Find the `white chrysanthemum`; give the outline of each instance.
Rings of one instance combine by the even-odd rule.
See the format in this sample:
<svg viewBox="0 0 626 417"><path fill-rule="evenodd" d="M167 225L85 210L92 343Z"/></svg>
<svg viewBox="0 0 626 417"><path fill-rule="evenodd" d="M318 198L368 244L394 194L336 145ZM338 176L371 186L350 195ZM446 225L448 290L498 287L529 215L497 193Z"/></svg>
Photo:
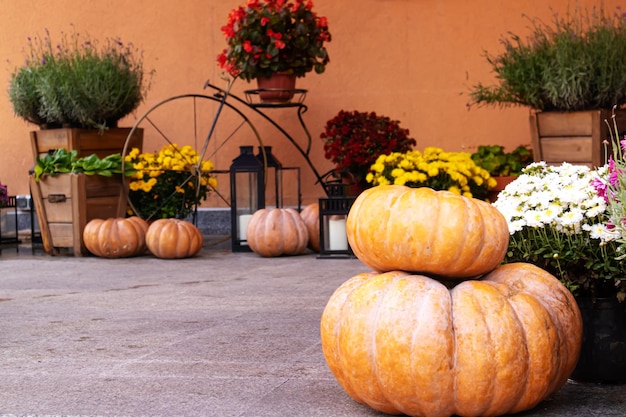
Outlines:
<svg viewBox="0 0 626 417"><path fill-rule="evenodd" d="M548 208L544 210L537 211L539 220L542 224L549 225L554 222L557 217L560 213L560 211L558 212L549 208Z"/></svg>
<svg viewBox="0 0 626 417"><path fill-rule="evenodd" d="M620 236L620 232L615 229L611 229L607 228L605 224L596 224L589 225L583 225L583 230L589 231L591 239L599 239L603 242L607 242L618 239Z"/></svg>
<svg viewBox="0 0 626 417"><path fill-rule="evenodd" d="M557 220L558 224L566 228L574 228L580 225L584 217L584 215L582 211L576 208L575 208L563 213Z"/></svg>
<svg viewBox="0 0 626 417"><path fill-rule="evenodd" d="M517 220L509 221L508 224L509 228L509 232L512 236L515 232L521 231L526 225L526 221L523 219L519 219Z"/></svg>
<svg viewBox="0 0 626 417"><path fill-rule="evenodd" d="M525 221L528 227L540 227L544 224L541 220L541 213L542 212L533 210L531 211L527 211L523 214L523 218Z"/></svg>
<svg viewBox="0 0 626 417"><path fill-rule="evenodd" d="M557 194L552 190L547 189L543 189L534 192L529 196L526 202L529 206L538 209L544 209L548 208L551 202L557 198Z"/></svg>
<svg viewBox="0 0 626 417"><path fill-rule="evenodd" d="M585 207L585 216L588 218L594 218L606 212L606 203L604 199L598 196L595 196L591 199L586 201L584 205Z"/></svg>
<svg viewBox="0 0 626 417"><path fill-rule="evenodd" d="M521 230L525 227L550 227L557 231L569 233L580 233L584 224L602 223L599 217L606 213L606 204L603 198L599 197L591 182L601 174L601 170L595 171L584 165L575 165L564 163L558 166L548 166L545 162L541 161L528 166L522 175L508 185L500 194L494 205L505 216L511 234ZM594 236L606 236L609 231L605 229L594 229Z"/></svg>

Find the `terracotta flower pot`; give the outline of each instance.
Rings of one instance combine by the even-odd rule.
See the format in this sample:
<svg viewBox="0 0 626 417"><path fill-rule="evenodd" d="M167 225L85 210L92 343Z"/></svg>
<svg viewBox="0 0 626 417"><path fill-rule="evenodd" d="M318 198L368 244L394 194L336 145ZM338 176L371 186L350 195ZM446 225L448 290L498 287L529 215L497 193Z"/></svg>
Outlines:
<svg viewBox="0 0 626 417"><path fill-rule="evenodd" d="M269 77L261 77L257 78L257 83L259 90L259 96L262 102L267 103L283 103L288 102L293 98L296 80L296 76L292 74L282 73L276 73Z"/></svg>
<svg viewBox="0 0 626 417"><path fill-rule="evenodd" d="M497 185L492 189L490 189L488 194L488 198L490 202L495 202L500 192L503 191L506 186L513 181L519 177L515 176L496 176L492 178L496 180Z"/></svg>

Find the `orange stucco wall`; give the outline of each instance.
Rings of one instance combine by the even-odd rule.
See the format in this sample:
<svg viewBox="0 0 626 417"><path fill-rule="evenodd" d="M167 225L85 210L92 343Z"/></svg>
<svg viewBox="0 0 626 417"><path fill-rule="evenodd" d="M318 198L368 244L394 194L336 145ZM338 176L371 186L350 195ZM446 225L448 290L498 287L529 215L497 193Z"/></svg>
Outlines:
<svg viewBox="0 0 626 417"><path fill-rule="evenodd" d="M419 149L434 145L449 150L473 150L479 144L500 144L510 147L529 143L528 108L497 109L467 108L467 89L476 82L490 80L489 68L482 56L483 50L498 52L498 38L509 31L524 35L528 22L522 17L524 13L550 20L551 9L564 13L570 1L433 0L315 0L315 8L319 14L327 16L333 38L328 47L331 61L324 75L311 74L298 81L298 87L310 90L305 101L310 110L303 115L313 137L312 158L321 173L333 167L324 157L319 136L326 121L340 110L375 111L401 121L417 141ZM143 48L146 67L156 70L147 100L135 114L121 124L129 127L151 106L171 96L184 93L202 93L205 80L220 82L215 57L225 45L220 29L229 11L245 0L184 0L177 2L166 0L100 0L92 2L73 0L49 0L27 1L0 0L0 55L5 60L0 75L0 181L9 186L11 194L28 194L27 171L33 164L28 132L36 128L14 117L6 91L11 71L23 61L22 51L28 36L40 35L47 27L53 36L74 26L78 32L87 32L93 37L118 36ZM321 189L314 184L314 177L288 143L267 126L259 126L260 133L285 165L302 165L304 202L308 203L321 195ZM293 113L283 112L274 117L297 137L299 130ZM239 94L249 86L238 80L233 91ZM599 1L577 0L579 5L598 5ZM605 0L603 5L609 10L620 2Z"/></svg>

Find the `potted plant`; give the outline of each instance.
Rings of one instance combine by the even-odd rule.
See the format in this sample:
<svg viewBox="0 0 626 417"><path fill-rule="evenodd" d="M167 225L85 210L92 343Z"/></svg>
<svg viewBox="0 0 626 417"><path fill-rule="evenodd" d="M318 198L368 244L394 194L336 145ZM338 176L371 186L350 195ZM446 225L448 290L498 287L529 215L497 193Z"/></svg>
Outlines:
<svg viewBox="0 0 626 417"><path fill-rule="evenodd" d="M495 201L499 192L503 190L505 186L521 174L523 168L533 162L533 157L532 150L526 145L520 145L510 152L505 152L505 147L498 145L481 145L471 156L472 160L479 166L487 170L491 176L495 179L496 185L491 189L487 198L491 201Z"/></svg>
<svg viewBox="0 0 626 417"><path fill-rule="evenodd" d="M201 162L199 176L192 175L192 169L199 160L199 154L190 146L178 147L174 144L165 144L159 152L151 153L140 153L139 148L134 148L126 155L125 160L128 168L124 170L128 178L128 196L130 205L128 214L134 214L148 221L152 221L162 218L175 218L184 219L193 212L199 203L206 198L210 190L217 188L217 179L209 173L213 170L213 163L207 159Z"/></svg>
<svg viewBox="0 0 626 417"><path fill-rule="evenodd" d="M98 218L124 217L127 201L126 190L121 178L122 170L122 159L119 153L100 158L95 154L85 157L78 157L78 150L69 151L61 148L42 157L38 158L30 182L34 205L40 227L44 250L47 254L56 255L67 249L72 249L73 255L78 256L89 253L83 244L83 230L90 220Z"/></svg>
<svg viewBox="0 0 626 417"><path fill-rule="evenodd" d="M257 78L259 89L264 90L278 89L288 91L275 91L275 96L269 95L270 91L261 91L261 99L271 101L289 101L293 96L293 91L296 77L302 77L313 70L319 74L323 73L330 60L325 45L331 38L326 17L315 14L311 0L248 0L247 4L236 8L230 12L227 23L222 29L228 45L218 56L218 65L234 77L240 77L248 81ZM280 83L277 85L272 84L275 79Z"/></svg>
<svg viewBox="0 0 626 417"><path fill-rule="evenodd" d="M8 189L7 185L3 185L0 181L0 208L5 207L9 205L9 200Z"/></svg>
<svg viewBox="0 0 626 417"><path fill-rule="evenodd" d="M530 20L530 35L525 39L513 33L501 39L504 50L500 55L484 54L496 78L496 82L490 86L479 82L471 88L470 97L472 104L505 106L514 105L528 106L532 111L530 121L534 159L556 164L565 161L597 167L605 164L603 141L609 138L608 127L604 121L610 118L613 106L620 106L626 103L626 23L619 8L612 14L601 9L583 10L577 8L572 13L554 15L551 25L534 18ZM626 122L626 112L617 112L618 121Z"/></svg>
<svg viewBox="0 0 626 417"><path fill-rule="evenodd" d="M347 111L342 110L327 122L324 129L320 136L324 143L325 157L334 163L336 176L345 178L350 182L356 183L359 189L370 187L365 178L371 166L380 155L396 152L406 152L416 145L416 141L409 137L409 130L400 127L400 122L373 112Z"/></svg>
<svg viewBox="0 0 626 417"><path fill-rule="evenodd" d="M495 184L495 180L490 176L488 171L478 166L467 152L446 152L439 148L433 147L426 147L423 152L415 150L380 155L372 166L365 179L374 186L390 184L403 185L410 187L427 187L437 190L446 190L468 197L484 200L488 197L488 192Z"/></svg>
<svg viewBox="0 0 626 417"><path fill-rule="evenodd" d="M625 265L619 243L620 235L610 223L606 201L598 191L598 185L606 181L608 173L607 165L595 170L582 165L563 164L559 166L550 166L543 161L528 165L520 176L503 190L494 204L504 215L509 225L510 239L505 262L529 262L546 270L561 280L573 293L583 316L584 330L582 354L577 368L573 375L574 379L598 382L626 382L626 295L626 276L624 272Z"/></svg>
<svg viewBox="0 0 626 417"><path fill-rule="evenodd" d="M63 148L68 150L77 149L79 157L96 153L101 157L121 151L131 129L117 129L118 121L135 110L143 100L148 88L146 75L144 71L142 53L131 44L125 44L119 39L106 39L102 42L76 32L63 35L58 42L53 42L47 30L45 36L28 38L26 62L12 73L8 90L10 101L16 115L28 122L38 125L42 130L30 133L35 159L52 150ZM141 131L137 131L136 143L139 147L142 140Z"/></svg>

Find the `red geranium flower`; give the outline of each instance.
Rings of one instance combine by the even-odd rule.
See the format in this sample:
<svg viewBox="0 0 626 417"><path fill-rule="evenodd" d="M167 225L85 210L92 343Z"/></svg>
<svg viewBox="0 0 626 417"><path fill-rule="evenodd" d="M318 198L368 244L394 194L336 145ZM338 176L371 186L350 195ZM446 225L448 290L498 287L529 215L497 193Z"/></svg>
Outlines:
<svg viewBox="0 0 626 417"><path fill-rule="evenodd" d="M229 13L227 25L222 28L228 46L218 58L218 66L234 76L240 76L249 81L259 77L267 77L277 72L288 72L300 77L313 70L317 73L322 73L329 62L329 57L324 43L331 42L327 19L312 12L313 4L311 0L249 0L245 6L240 6Z"/></svg>

